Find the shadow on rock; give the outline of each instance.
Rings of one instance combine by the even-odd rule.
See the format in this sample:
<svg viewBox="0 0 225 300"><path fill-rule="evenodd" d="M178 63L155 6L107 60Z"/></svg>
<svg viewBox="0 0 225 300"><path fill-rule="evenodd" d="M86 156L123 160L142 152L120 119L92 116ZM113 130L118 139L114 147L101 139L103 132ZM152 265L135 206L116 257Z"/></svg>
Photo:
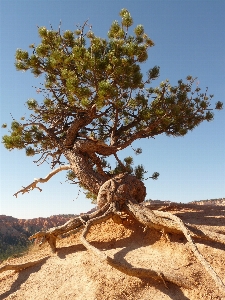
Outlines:
<svg viewBox="0 0 225 300"><path fill-rule="evenodd" d="M26 282L26 281L29 277L32 274L30 273L35 273L39 271L40 270L42 265L47 261L49 257L47 257L42 260L36 265L26 269L19 271L19 274L17 278L13 284L12 285L10 289L11 290L6 291L4 294L0 295L0 300L6 299L6 297L7 297L14 293L18 290L19 290L22 284Z"/></svg>
<svg viewBox="0 0 225 300"><path fill-rule="evenodd" d="M198 225L218 226L218 224L220 224L219 226L225 226L225 217L224 219L225 211L225 206L218 206L202 205L194 209L192 210L194 211L183 211L175 214L181 218L183 222Z"/></svg>
<svg viewBox="0 0 225 300"><path fill-rule="evenodd" d="M157 280L153 278L140 278L142 282L142 283L138 289L136 287L136 292L141 292L147 285L155 286L156 289L160 290L163 294L167 295L172 298L170 299L179 300L190 300L183 293L181 289L175 284L166 282L167 288L161 279L159 276L159 280ZM114 256L115 261L118 261L125 266L129 268L134 269L134 267L132 264L128 263L124 257L125 257L127 253L137 248L137 245L133 244L133 248L132 248L131 244L129 248L125 248L116 253ZM190 285L190 282L187 282L187 285ZM139 268L135 268L138 271ZM141 267L140 270L142 269Z"/></svg>
<svg viewBox="0 0 225 300"><path fill-rule="evenodd" d="M60 259L65 259L67 255L82 251L86 251L86 249L82 244L78 244L76 245L70 245L72 246L58 248L56 249L57 255Z"/></svg>

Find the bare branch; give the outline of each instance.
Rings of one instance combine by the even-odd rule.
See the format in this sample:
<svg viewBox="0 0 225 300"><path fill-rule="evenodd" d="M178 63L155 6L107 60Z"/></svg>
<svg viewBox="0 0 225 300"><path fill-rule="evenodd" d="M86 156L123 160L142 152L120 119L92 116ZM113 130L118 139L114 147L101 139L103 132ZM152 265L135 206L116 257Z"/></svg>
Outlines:
<svg viewBox="0 0 225 300"><path fill-rule="evenodd" d="M45 178L41 178L37 179L35 178L33 182L26 187L24 187L13 195L13 196L17 197L18 194L21 193L23 194L27 192L28 193L34 189L36 188L40 190L41 193L42 189L36 186L39 182L42 183L46 182L52 177L59 172L65 170L71 169L71 166L69 165L63 165L65 166L61 166L49 173Z"/></svg>
<svg viewBox="0 0 225 300"><path fill-rule="evenodd" d="M39 166L45 161L47 160L45 159L49 156L52 156L52 153L49 151L44 151L46 152L42 153L41 157L36 161L32 161L35 163L40 163L38 164L36 165Z"/></svg>

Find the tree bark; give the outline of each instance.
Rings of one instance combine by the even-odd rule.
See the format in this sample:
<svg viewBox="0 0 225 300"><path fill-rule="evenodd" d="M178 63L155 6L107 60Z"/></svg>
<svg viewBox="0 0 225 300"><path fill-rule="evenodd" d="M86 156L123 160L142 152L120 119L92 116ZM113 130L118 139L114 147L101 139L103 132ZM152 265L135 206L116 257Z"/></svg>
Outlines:
<svg viewBox="0 0 225 300"><path fill-rule="evenodd" d="M82 152L82 149L75 145L72 149L68 149L64 154L67 159L69 162L72 170L75 174L81 185L93 193L97 195L100 188L107 179L108 178L104 176L93 170L93 164L94 164L91 159L87 152Z"/></svg>

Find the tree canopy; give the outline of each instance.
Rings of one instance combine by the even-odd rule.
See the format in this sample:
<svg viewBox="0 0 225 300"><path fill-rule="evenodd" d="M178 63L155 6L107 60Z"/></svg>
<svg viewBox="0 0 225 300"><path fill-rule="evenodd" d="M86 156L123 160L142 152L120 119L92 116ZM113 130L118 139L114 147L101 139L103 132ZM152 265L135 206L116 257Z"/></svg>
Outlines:
<svg viewBox="0 0 225 300"><path fill-rule="evenodd" d="M179 80L173 87L168 80L162 81L158 87L153 87L153 81L159 77L159 66L154 66L149 69L146 75L141 72L141 64L148 61L148 50L154 46L154 42L149 38L142 25L134 27L133 34L129 33L134 22L127 8L120 11L121 22L113 21L106 38L97 37L87 21L81 26L77 26L75 31L66 30L62 32L60 25L58 30L39 27L38 32L41 41L39 45L31 44L29 52L17 48L15 65L17 70L22 71L30 70L33 75L44 79L38 90L43 96L43 102L40 103L34 99L29 99L26 103L31 113L28 119L21 118L21 120L12 122L10 133L3 136L3 143L8 150L17 149L25 149L27 156L40 155L36 161L39 164L52 157L52 168L63 163L65 151L73 148L77 141L82 147L82 152L89 153L92 169L103 174L116 174L125 170L129 173L133 173L141 179L144 171L141 165L134 170L131 168L132 158L128 156L122 163L117 156L117 152L131 145L135 140L153 137L164 133L169 136L183 136L204 121L211 121L214 117L210 106L213 95L209 95L195 84L196 79L189 75L185 80ZM107 156L115 155L118 165L112 170L106 173L107 161ZM217 102L215 108L222 109L222 102ZM77 176L71 171L68 176L72 179ZM141 149L137 148L135 153L141 153ZM153 178L157 178L158 174L154 173Z"/></svg>

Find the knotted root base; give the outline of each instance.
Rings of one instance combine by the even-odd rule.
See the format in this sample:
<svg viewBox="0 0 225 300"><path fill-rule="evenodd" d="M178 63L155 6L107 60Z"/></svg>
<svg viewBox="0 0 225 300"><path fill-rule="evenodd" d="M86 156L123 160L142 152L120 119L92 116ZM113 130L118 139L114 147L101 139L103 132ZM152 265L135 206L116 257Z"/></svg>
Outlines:
<svg viewBox="0 0 225 300"><path fill-rule="evenodd" d="M48 242L53 252L57 251L56 244L56 240L58 236L77 232L83 230L81 237L81 242L87 249L95 254L101 261L105 262L115 268L128 275L143 278L152 278L161 280L166 286L166 282L171 282L183 287L190 287L191 283L186 280L181 276L177 277L172 274L160 272L154 270L139 268L128 267L108 256L104 252L97 249L86 240L87 235L91 226L105 221L110 218L117 216L117 219L125 215L131 216L148 228L153 228L167 233L182 234L186 237L189 246L196 258L202 265L205 270L215 282L220 292L220 296L225 296L225 286L221 279L211 266L205 259L199 251L192 238L197 238L203 240L209 240L219 242L225 244L225 236L207 230L203 230L193 225L183 223L181 219L174 215L168 212L158 211L154 211L140 204L145 199L145 188L142 182L130 175L120 175L105 182L99 191L98 198L98 204L100 208L96 211L90 214L85 214L75 218L60 226L52 228L47 231L38 232L29 238L43 239L41 243ZM6 266L5 270L10 269L22 269L22 266Z"/></svg>

